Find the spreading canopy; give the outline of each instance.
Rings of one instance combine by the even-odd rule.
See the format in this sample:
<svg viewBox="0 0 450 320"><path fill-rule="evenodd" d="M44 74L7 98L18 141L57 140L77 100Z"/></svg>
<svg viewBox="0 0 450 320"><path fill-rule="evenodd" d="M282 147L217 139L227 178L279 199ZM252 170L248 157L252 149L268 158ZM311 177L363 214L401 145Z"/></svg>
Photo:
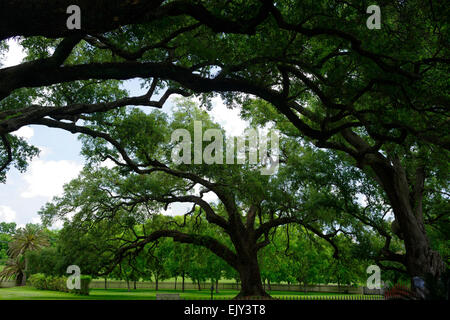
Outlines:
<svg viewBox="0 0 450 320"><path fill-rule="evenodd" d="M381 29L369 30L366 25L368 1L315 1L311 2L254 0L250 1L107 1L59 1L49 4L44 1L17 1L0 2L1 40L16 36L27 37L22 42L28 52L27 62L0 70L0 135L2 142L0 171L5 171L15 160L23 163L36 154L31 150L19 153L11 133L25 125L42 125L104 138L103 134L76 124L80 119L88 123L98 121L98 114L129 105L161 107L171 94L200 95L207 101L213 94L220 94L230 106L257 96L276 108L269 118L290 122L301 135L310 139L319 147L342 151L350 156L354 165L364 169L373 175L386 194L405 243L407 271L413 276L423 276L428 273L438 277L444 270L442 258L431 249L424 225L423 206L425 180L440 170L446 173L449 146L448 121L449 46L448 7L441 1L378 1L382 16ZM117 80L137 78L141 78L149 91L140 97L130 97L118 93ZM66 26L66 10L70 3L81 7L82 30L68 30ZM153 97L158 88L164 90L157 98ZM87 95L91 86L98 89Z"/></svg>

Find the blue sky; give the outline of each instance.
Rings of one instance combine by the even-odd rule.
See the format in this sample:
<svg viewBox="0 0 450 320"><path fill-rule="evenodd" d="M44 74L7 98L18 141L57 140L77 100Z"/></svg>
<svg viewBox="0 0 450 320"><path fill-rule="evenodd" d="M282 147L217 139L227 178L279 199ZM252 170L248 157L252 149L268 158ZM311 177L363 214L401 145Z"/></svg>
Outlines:
<svg viewBox="0 0 450 320"><path fill-rule="evenodd" d="M81 144L77 139L77 135L61 130L38 126L26 126L14 133L25 138L30 143L40 148L42 153L31 162L28 169L24 174L13 169L8 172L6 184L0 184L0 222L16 222L19 226L23 226L27 223L39 223L40 219L37 213L41 207L55 196L61 194L63 185L77 176L83 166L84 159L80 156ZM209 114L224 127L228 134L236 135L241 134L247 124L239 118L239 110L230 110L225 107L219 97L213 100L214 109ZM16 42L11 40L9 43L10 47L9 51L1 61L4 67L19 64L24 57L24 53ZM137 79L124 82L124 87L133 95L143 94ZM174 204L169 210L168 214L182 214L189 205ZM162 110L169 113L174 103L168 101ZM54 227L58 227L58 223Z"/></svg>

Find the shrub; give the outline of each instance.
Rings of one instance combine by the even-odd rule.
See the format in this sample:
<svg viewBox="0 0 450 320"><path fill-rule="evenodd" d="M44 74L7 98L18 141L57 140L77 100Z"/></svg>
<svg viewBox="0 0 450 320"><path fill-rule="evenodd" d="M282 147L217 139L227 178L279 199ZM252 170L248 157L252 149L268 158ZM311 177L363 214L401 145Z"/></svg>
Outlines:
<svg viewBox="0 0 450 320"><path fill-rule="evenodd" d="M76 294L77 293L81 295L89 295L89 285L92 279L90 276L82 275L80 279L81 281L80 290L76 290Z"/></svg>
<svg viewBox="0 0 450 320"><path fill-rule="evenodd" d="M89 295L89 285L92 279L88 276L82 275L80 278L80 289L69 290L67 286L67 277L63 276L48 276L44 274L40 273L32 274L28 279L28 283L37 289L42 290L49 290L65 292L71 292L82 295Z"/></svg>
<svg viewBox="0 0 450 320"><path fill-rule="evenodd" d="M48 289L47 288L46 283L46 277L45 275L41 273L37 273L30 276L28 279L29 284L37 289L44 290Z"/></svg>
<svg viewBox="0 0 450 320"><path fill-rule="evenodd" d="M49 276L46 278L47 284L47 286L48 290L52 290L57 291L67 292L67 283L66 285L67 280L66 277Z"/></svg>

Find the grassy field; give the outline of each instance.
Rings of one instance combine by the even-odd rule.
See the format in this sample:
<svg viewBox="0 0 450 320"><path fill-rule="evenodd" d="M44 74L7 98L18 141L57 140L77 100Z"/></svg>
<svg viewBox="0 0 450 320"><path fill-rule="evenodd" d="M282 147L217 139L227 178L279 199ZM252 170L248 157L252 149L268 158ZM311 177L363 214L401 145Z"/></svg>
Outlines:
<svg viewBox="0 0 450 320"><path fill-rule="evenodd" d="M90 296L81 296L69 293L58 292L54 291L40 290L30 287L14 287L12 288L0 288L0 300L152 300L156 299L156 293L179 293L181 298L191 300L206 299L210 299L210 290L204 290L200 291L196 290L187 290L183 293L179 291L171 290L161 290L157 292L154 290L141 289L141 290L111 289L106 290L102 289L90 289ZM275 298L293 299L307 296L311 298L320 296L322 298L331 297L336 295L345 296L350 296L346 295L327 293L312 293L305 294L301 292L294 292L272 291L270 294ZM237 291L229 290L224 290L217 294L213 296L220 299L230 299L237 295Z"/></svg>

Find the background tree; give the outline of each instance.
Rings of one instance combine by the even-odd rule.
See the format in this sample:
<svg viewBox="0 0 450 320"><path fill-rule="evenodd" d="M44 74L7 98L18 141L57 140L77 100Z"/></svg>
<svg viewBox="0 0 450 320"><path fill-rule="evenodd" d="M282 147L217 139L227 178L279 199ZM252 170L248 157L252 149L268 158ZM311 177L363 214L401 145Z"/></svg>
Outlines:
<svg viewBox="0 0 450 320"><path fill-rule="evenodd" d="M0 222L0 261L1 261L5 262L8 257L7 253L8 247L9 242L11 241L16 229L16 223L12 223Z"/></svg>
<svg viewBox="0 0 450 320"><path fill-rule="evenodd" d="M199 291L202 289L201 284L205 282L208 278L209 271L207 263L207 256L205 253L206 250L198 249L193 251L193 255L192 259L189 264L187 274L194 284L196 284Z"/></svg>
<svg viewBox="0 0 450 320"><path fill-rule="evenodd" d="M195 249L191 246L173 242L173 249L170 253L167 265L168 272L175 278L175 290L177 285L177 278L181 276L181 289L183 293L185 289L185 281L186 277L189 267L189 265L192 259L192 251Z"/></svg>
<svg viewBox="0 0 450 320"><path fill-rule="evenodd" d="M315 161L312 150L303 147L295 140L289 139L282 145L283 163L277 175L265 176L260 174L258 165L208 165L173 164L171 160L173 145L168 142L170 132L179 128L186 128L193 135L193 120L203 121L203 130L220 127L209 119L208 115L187 101L181 101L180 108L169 122L161 112L144 113L136 110L126 112L112 120L115 124L114 130L100 119L95 127L110 131L100 139L93 139L89 136L83 136L83 151L91 163L91 167L85 169L81 176L68 185L64 197L58 198L43 211L43 217L55 218L77 210L75 221L81 221L90 227L103 220L115 232L111 235L122 234L126 227L127 233L116 239L124 242L115 247L118 261L131 252L142 250L150 243L164 237L169 237L175 241L203 246L221 258L238 271L242 284L241 295L266 295L261 283L257 252L270 243L270 235L276 227L290 223L299 223L333 246L335 257L340 253L333 240L339 233L354 234L353 217L344 214L350 204L356 211L359 205L349 196L342 195L350 189L337 188L335 181L328 180L317 170L313 174L302 169L306 166L316 169L326 165L319 163L330 155L323 152ZM155 217L153 213L174 202L185 202L194 204L182 224ZM118 166L111 170L94 166L108 158ZM200 226L202 222L211 225L211 236L202 232ZM210 192L216 195L217 201L205 201L204 195ZM335 168L342 163L329 161L325 164ZM137 232L135 226L136 220L143 224ZM352 182L351 175L344 182Z"/></svg>
<svg viewBox="0 0 450 320"><path fill-rule="evenodd" d="M25 265L24 261L25 260L20 257L18 257L14 259L8 259L5 266L1 272L0 270L0 281L7 280L14 278L15 280L16 285L23 285L23 279L25 272Z"/></svg>
<svg viewBox="0 0 450 320"><path fill-rule="evenodd" d="M67 266L64 266L64 258L61 253L54 245L50 247L43 248L38 251L31 251L26 254L28 261L28 273L31 274L40 273L55 276L66 275Z"/></svg>
<svg viewBox="0 0 450 320"><path fill-rule="evenodd" d="M278 230L277 241L276 247L280 255L285 256L286 272L291 279L295 279L296 282L303 285L303 291L308 292L308 285L321 284L325 284L329 282L329 264L335 260L333 256L333 248L323 239L315 235L307 229L301 226L290 225L288 229L282 230Z"/></svg>
<svg viewBox="0 0 450 320"><path fill-rule="evenodd" d="M151 274L152 278L155 282L155 289L158 290L158 286L159 282L169 278L169 273L167 267L168 262L169 258L169 254L171 247L171 240L167 239L161 239L153 246L147 251L146 256L146 264L147 268Z"/></svg>
<svg viewBox="0 0 450 320"><path fill-rule="evenodd" d="M14 235L12 240L9 244L8 253L10 259L24 259L24 271L22 279L22 285L26 284L27 275L28 271L28 258L27 253L32 251L36 251L48 246L49 246L48 236L44 233L42 229L39 225L28 224L23 228L19 228Z"/></svg>

